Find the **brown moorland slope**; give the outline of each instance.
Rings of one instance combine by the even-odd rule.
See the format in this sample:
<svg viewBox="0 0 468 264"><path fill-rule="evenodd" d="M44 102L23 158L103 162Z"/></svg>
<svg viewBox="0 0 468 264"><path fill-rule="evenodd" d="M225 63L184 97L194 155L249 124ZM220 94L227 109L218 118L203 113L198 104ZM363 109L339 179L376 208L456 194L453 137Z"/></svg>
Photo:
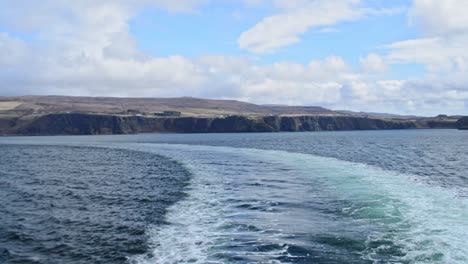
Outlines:
<svg viewBox="0 0 468 264"><path fill-rule="evenodd" d="M202 116L209 117L221 115L333 115L338 113L331 110L315 106L290 106L260 105L232 100L213 100L188 97L172 98L123 98L101 97L80 97L58 96L23 96L19 97L0 97L0 110L6 111L25 114L40 113L74 112L89 113L116 114L121 114L130 110L133 112L152 113L166 111L177 111L181 112L186 116Z"/></svg>

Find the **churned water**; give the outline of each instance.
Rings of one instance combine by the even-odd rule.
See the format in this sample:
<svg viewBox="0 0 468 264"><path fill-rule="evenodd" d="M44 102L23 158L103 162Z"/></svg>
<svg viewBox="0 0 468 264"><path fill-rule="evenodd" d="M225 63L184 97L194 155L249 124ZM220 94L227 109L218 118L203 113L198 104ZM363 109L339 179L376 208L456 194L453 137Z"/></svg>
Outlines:
<svg viewBox="0 0 468 264"><path fill-rule="evenodd" d="M468 263L468 136L466 132L451 130L331 132L321 133L232 134L101 136L97 137L46 137L0 138L0 263L303 263Z"/></svg>

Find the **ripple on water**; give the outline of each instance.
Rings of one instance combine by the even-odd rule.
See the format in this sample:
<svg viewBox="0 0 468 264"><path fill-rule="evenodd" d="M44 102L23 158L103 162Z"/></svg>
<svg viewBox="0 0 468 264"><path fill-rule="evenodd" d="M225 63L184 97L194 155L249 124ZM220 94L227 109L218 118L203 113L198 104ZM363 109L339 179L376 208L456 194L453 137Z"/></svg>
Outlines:
<svg viewBox="0 0 468 264"><path fill-rule="evenodd" d="M126 150L114 150L101 148L46 146L24 146L2 145L0 149L0 185L3 189L0 193L0 263L126 263L128 256L142 254L148 250L146 230L149 223L158 224L162 223L167 207L183 197L183 190L189 177L188 172L177 163L153 154Z"/></svg>
<svg viewBox="0 0 468 264"><path fill-rule="evenodd" d="M98 182L101 187L89 200L81 194L96 184L74 182L71 177L63 187L58 177L40 183L35 178L30 183L18 186L15 182L3 182L0 177L0 185L15 188L12 198L13 204L27 201L32 211L18 215L18 219L36 218L40 210L66 210L60 201L49 204L35 202L36 196L43 200L53 200L49 193L59 186L70 192L62 193L67 200L93 201L75 211L96 212L89 204L98 204L109 217L101 221L87 220L92 224L82 232L108 232L106 239L116 242L121 250L117 257L130 256L130 263L378 263L468 263L466 246L468 207L466 199L467 135L454 131L375 131L369 132L252 134L207 135L148 135L95 138L120 142L108 144L113 147L139 150L169 157L182 163L193 174L186 189L186 198L172 204L171 196L163 193L155 197L132 198L135 204L143 205L138 211L130 206L129 212L143 212L149 207L155 216L149 218L136 214L139 221L149 224L132 226L132 218L119 211L119 198L110 194L115 186L133 186L129 184L140 179L138 171L125 181L113 175L107 180ZM102 166L98 156L94 161L78 156L75 162L88 164L86 168L76 167L66 173L75 174L93 174L93 166ZM21 255L29 261L43 261L42 252L36 251L34 255L8 249L0 250L1 256ZM149 174L159 171L158 165L146 159L138 165ZM78 214L65 224L75 229L80 224L82 214ZM145 144L126 144L124 141L179 143L191 145ZM106 221L113 218L129 220L114 228ZM31 173L31 168L17 168L15 178ZM89 255L77 257L87 263L100 262ZM38 239L20 233L11 235L27 241ZM18 228L34 229L30 224L18 222ZM47 191L37 196L37 187L41 183ZM132 247L130 238L147 247ZM150 207L151 200L157 200L163 207ZM88 234L94 243L99 243L101 237ZM105 257L110 246L97 253ZM46 250L69 251L61 246ZM24 158L34 160L36 156L25 153ZM13 199L16 192L24 195L22 199ZM77 141L86 141L91 137L79 137ZM7 213L15 217L15 209ZM102 174L107 175L106 169L102 168ZM219 145L213 147L195 145ZM261 149L266 150L245 149L241 147ZM313 155L333 157L324 158ZM129 193L126 187L123 193Z"/></svg>

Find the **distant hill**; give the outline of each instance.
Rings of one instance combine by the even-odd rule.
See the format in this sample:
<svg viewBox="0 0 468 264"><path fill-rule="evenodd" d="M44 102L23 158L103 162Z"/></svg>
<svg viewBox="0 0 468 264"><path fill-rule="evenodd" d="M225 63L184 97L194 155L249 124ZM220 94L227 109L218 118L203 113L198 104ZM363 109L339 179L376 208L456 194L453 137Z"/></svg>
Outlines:
<svg viewBox="0 0 468 264"><path fill-rule="evenodd" d="M340 115L333 111L322 107L312 106L292 106L260 105L232 100L215 100L194 98L190 97L172 98L122 98L100 97L81 97L59 96L21 96L19 97L0 97L0 112L5 112L21 114L70 112L87 113L118 114L122 114L129 111L133 113L138 112L151 114L152 113L167 111L179 111L185 116L207 116L232 115L331 115Z"/></svg>
<svg viewBox="0 0 468 264"><path fill-rule="evenodd" d="M360 116L365 116L383 118L402 118L411 119L418 118L422 118L422 116L408 115L402 115L387 113L370 112L366 112L360 111L360 112L345 110L335 110L335 112L347 115Z"/></svg>

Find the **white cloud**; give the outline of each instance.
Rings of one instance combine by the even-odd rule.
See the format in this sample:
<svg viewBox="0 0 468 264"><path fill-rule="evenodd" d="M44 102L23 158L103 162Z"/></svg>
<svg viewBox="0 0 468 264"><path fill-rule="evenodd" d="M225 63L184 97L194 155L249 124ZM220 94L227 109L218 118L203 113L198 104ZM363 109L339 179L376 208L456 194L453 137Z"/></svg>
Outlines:
<svg viewBox="0 0 468 264"><path fill-rule="evenodd" d="M401 64L416 64L424 66L426 70L426 75L414 80L376 81L376 89L380 89L380 93L389 112L392 108L387 104L397 105L409 112L419 112L435 114L437 112L466 113L468 106L468 55L467 51L468 43L468 18L464 12L468 7L468 2L463 0L449 0L445 1L433 0L413 0L413 4L408 14L409 22L421 31L424 37L395 42L384 47L385 55L379 55L373 58L369 56L361 61L362 69L373 68L383 62L390 67L397 67Z"/></svg>
<svg viewBox="0 0 468 264"><path fill-rule="evenodd" d="M154 58L139 51L134 40L130 35L128 21L142 7L152 5L172 11L188 12L198 3L204 2L197 0L186 0L170 1L166 0L108 1L92 1L88 0L78 1L46 0L37 6L31 1L20 0L15 3L0 2L0 13L4 24L13 26L20 30L34 31L42 45L30 45L5 34L0 35L0 65L8 65L8 73L2 76L5 80L1 88L6 91L23 89L23 93L97 94L131 96L138 88L152 86L158 87L159 94L168 94L177 87L179 95L203 82L205 77L199 73L197 68L190 60L177 56L165 58ZM4 87L15 82L18 76L25 76L21 82L15 83L16 88ZM146 92L140 89L136 94L149 96L152 92ZM126 92L122 87L127 86Z"/></svg>
<svg viewBox="0 0 468 264"><path fill-rule="evenodd" d="M370 54L365 57L360 59L361 66L364 71L370 73L381 73L387 70L387 66L384 60L380 55L374 54Z"/></svg>
<svg viewBox="0 0 468 264"><path fill-rule="evenodd" d="M435 37L433 38L428 38L408 40L394 43L385 47L390 51L390 52L387 58L389 62L394 63L410 64L414 63L424 65L429 72L431 73L444 72L442 73L464 71L466 70L465 63L468 59L468 55L466 52L466 48L468 43L465 37L460 37L448 39L446 38Z"/></svg>
<svg viewBox="0 0 468 264"><path fill-rule="evenodd" d="M359 18L363 15L362 11L357 8L359 1L353 0L338 0L334 1L320 0L316 1L296 0L277 0L275 5L283 11L279 14L267 17L250 29L242 33L238 40L239 47L257 53L273 53L279 49L296 43L300 41L300 36L313 27L331 26L340 22L354 20Z"/></svg>
<svg viewBox="0 0 468 264"><path fill-rule="evenodd" d="M28 51L29 49L27 44L19 40L14 39L10 38L6 33L0 33L0 67L8 68L9 67L17 64L28 59Z"/></svg>
<svg viewBox="0 0 468 264"><path fill-rule="evenodd" d="M468 10L468 1L464 0L413 0L413 6L410 12L410 21L414 24L420 26L427 34L434 35L457 34L468 32L468 16L466 16L466 10Z"/></svg>
<svg viewBox="0 0 468 264"><path fill-rule="evenodd" d="M393 15L402 13L406 11L406 7L397 7L377 9L366 7L365 1L359 0L271 0L273 4L279 11L277 14L268 16L251 28L241 34L238 40L239 47L254 53L265 54L274 53L283 48L300 42L302 35L314 28L318 28L316 32L323 33L338 32L332 26L340 23L358 20L369 16Z"/></svg>
<svg viewBox="0 0 468 264"><path fill-rule="evenodd" d="M464 0L447 0L443 1L435 0L414 0L409 15L409 19L412 24L420 29L425 36L421 38L406 40L393 43L385 47L388 52L386 59L390 64L421 64L425 67L429 75L438 75L442 79L464 79L468 81L467 75L468 55L467 51L468 43L468 16L464 13L468 8L468 2Z"/></svg>
<svg viewBox="0 0 468 264"><path fill-rule="evenodd" d="M331 27L326 27L319 29L314 32L316 33L339 33L340 31L339 29Z"/></svg>

